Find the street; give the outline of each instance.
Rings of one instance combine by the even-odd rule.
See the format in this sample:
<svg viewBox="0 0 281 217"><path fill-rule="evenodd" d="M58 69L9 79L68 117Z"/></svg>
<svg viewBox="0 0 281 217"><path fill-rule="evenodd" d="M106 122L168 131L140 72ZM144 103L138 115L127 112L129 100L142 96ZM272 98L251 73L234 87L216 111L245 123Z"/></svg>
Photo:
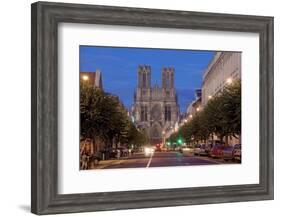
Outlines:
<svg viewBox="0 0 281 217"><path fill-rule="evenodd" d="M228 161L224 161L221 159L213 159L209 157L203 156L193 156L193 154L176 152L155 152L149 156L145 156L144 153L136 153L126 158L100 161L98 166L95 167L95 169L102 169L125 168L143 168L156 167L179 166L205 165L220 164L224 164L235 163Z"/></svg>

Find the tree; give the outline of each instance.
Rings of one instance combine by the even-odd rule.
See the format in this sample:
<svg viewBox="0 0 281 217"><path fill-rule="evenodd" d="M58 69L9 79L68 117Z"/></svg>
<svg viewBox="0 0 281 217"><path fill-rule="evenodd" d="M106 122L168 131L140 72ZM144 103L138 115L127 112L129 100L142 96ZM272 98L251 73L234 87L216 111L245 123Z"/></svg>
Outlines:
<svg viewBox="0 0 281 217"><path fill-rule="evenodd" d="M206 119L205 118L205 123L209 130L211 132L219 136L221 141L222 141L224 136L228 133L228 131L225 124L224 115L223 109L224 109L223 105L223 101L222 101L220 96L215 96L210 100L209 100L206 106L203 111Z"/></svg>
<svg viewBox="0 0 281 217"><path fill-rule="evenodd" d="M96 88L88 84L83 84L82 82L80 93L80 125L81 135L86 138L91 138L94 142L96 138L100 138L104 143L106 149L108 148L117 147L118 144L127 145L131 144L140 145L148 142L148 138L145 133L136 129L129 116L126 109L117 96L107 93L98 88Z"/></svg>
<svg viewBox="0 0 281 217"><path fill-rule="evenodd" d="M149 140L147 135L145 131L146 130L138 129L137 129L135 125L131 122L130 123L130 127L128 137L128 143L130 144L135 146L133 147L139 147L148 143Z"/></svg>
<svg viewBox="0 0 281 217"><path fill-rule="evenodd" d="M222 98L224 106L224 113L226 125L228 125L229 130L232 136L240 135L241 133L241 83L240 81L236 81L233 85L229 86L226 87L222 95Z"/></svg>
<svg viewBox="0 0 281 217"><path fill-rule="evenodd" d="M179 129L182 130L182 134L185 141L190 144L192 140L192 127L190 123L187 123L185 124Z"/></svg>
<svg viewBox="0 0 281 217"><path fill-rule="evenodd" d="M205 141L212 135L218 135L221 141L225 138L226 145L228 145L228 137L231 136L238 137L241 133L241 82L238 80L231 85L227 85L220 94L215 96L209 100L203 111L197 112L189 122L185 124L179 129L178 133L183 136L183 137L187 143L191 142L192 138L197 142L201 141ZM173 139L179 135L174 134L170 136L170 140L175 140Z"/></svg>

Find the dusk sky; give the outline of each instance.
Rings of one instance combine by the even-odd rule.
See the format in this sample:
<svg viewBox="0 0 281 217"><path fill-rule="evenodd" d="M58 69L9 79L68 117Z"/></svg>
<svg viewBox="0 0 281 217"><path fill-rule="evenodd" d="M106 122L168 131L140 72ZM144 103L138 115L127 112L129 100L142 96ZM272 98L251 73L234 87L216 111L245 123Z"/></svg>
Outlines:
<svg viewBox="0 0 281 217"><path fill-rule="evenodd" d="M170 49L158 49L114 47L84 46L80 46L80 72L93 72L99 69L102 73L102 77L103 87L105 91L119 96L125 106L129 109L133 103L134 91L137 86L137 71L139 65L151 65L151 83L152 87L156 82L160 87L162 83L161 72L163 67L174 67L175 71L175 87L177 92L179 105L181 112L186 111L186 106L194 100L194 90L200 88L202 84L202 79L203 73L215 53L211 51L178 50Z"/></svg>

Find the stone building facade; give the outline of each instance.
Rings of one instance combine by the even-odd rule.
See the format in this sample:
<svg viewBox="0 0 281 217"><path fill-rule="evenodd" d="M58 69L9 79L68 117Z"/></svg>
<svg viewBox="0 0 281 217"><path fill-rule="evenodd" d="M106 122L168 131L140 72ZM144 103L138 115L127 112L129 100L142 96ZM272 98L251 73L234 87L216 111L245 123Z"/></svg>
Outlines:
<svg viewBox="0 0 281 217"><path fill-rule="evenodd" d="M177 122L179 117L179 106L178 106L176 90L174 86L174 81L175 71L173 67L164 67L162 70L162 85L161 87L156 84L151 85L151 67L146 65L138 66L138 82L137 87L135 91L134 97L133 112L134 119L137 127L145 130L150 140L151 144L157 144L162 143L164 138L165 132L173 128Z"/></svg>
<svg viewBox="0 0 281 217"><path fill-rule="evenodd" d="M187 121L191 120L191 119L196 113L197 112L201 111L202 109L202 105L201 107L202 101L202 90L200 89L196 89L195 92L195 99L187 106L186 113Z"/></svg>
<svg viewBox="0 0 281 217"><path fill-rule="evenodd" d="M96 72L80 72L80 82L83 83L87 83L93 86L98 88L103 89L102 78L101 71L99 70L94 71Z"/></svg>
<svg viewBox="0 0 281 217"><path fill-rule="evenodd" d="M202 105L204 106L207 104L208 100L220 92L221 92L225 85L232 83L234 80L241 79L241 52L216 52L216 53L205 71L203 76L202 91Z"/></svg>

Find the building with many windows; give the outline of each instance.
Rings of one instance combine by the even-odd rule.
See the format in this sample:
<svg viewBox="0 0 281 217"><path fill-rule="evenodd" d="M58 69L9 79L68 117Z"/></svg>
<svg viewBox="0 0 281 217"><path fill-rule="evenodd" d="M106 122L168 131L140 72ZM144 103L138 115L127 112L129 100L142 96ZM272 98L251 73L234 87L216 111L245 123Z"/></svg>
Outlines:
<svg viewBox="0 0 281 217"><path fill-rule="evenodd" d="M222 51L224 52L216 52L216 53L205 71L203 76L202 91L202 106L206 105L209 99L210 99L215 95L222 91L225 85L230 84L235 80L241 79L241 52L228 52Z"/></svg>
<svg viewBox="0 0 281 217"><path fill-rule="evenodd" d="M80 82L84 82L88 83L93 86L98 88L103 89L102 80L101 71L99 70L94 71L96 72L80 72Z"/></svg>
<svg viewBox="0 0 281 217"><path fill-rule="evenodd" d="M137 87L135 91L134 97L133 112L135 123L137 127L145 130L152 144L157 144L162 143L166 132L173 128L177 122L179 117L179 108L177 100L177 96L176 91L174 85L174 78L175 72L174 68L170 67L164 67L162 70L162 85L161 87L156 84L151 85L151 67L147 65L143 65L138 67L138 82Z"/></svg>
<svg viewBox="0 0 281 217"><path fill-rule="evenodd" d="M195 114L197 112L201 111L202 107L201 105L202 103L202 93L201 89L196 89L195 92L195 97L194 101L191 102L188 106L186 112L186 119L187 121L191 119Z"/></svg>

